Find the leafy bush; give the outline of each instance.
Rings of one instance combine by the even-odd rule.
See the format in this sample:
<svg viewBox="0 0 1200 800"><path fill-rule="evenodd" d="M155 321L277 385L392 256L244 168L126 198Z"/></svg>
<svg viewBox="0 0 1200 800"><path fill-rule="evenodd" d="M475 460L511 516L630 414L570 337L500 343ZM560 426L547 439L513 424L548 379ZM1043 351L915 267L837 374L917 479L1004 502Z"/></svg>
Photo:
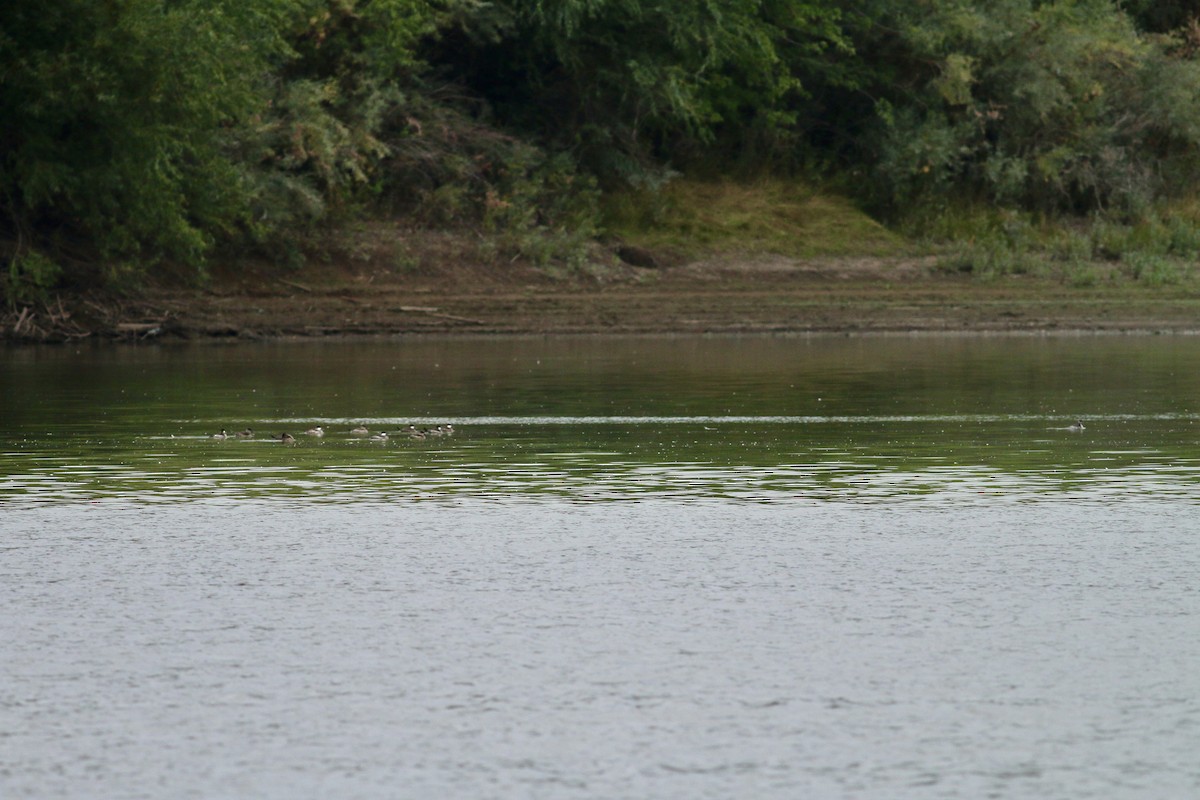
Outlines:
<svg viewBox="0 0 1200 800"><path fill-rule="evenodd" d="M473 7L446 36L434 60L446 65L485 100L501 124L573 152L578 161L603 178L633 185L662 180L662 164L694 151L709 152L724 137L738 147L754 127L783 132L794 120L793 104L801 94L800 68L828 48L844 46L836 3L781 0L646 0L639 2L598 2L594 0L500 0Z"/></svg>
<svg viewBox="0 0 1200 800"><path fill-rule="evenodd" d="M877 125L862 136L863 147L877 163L873 197L882 208L900 209L938 197L973 196L999 205L1054 211L1106 210L1133 216L1144 214L1161 193L1182 190L1193 178L1200 163L1200 63L1175 55L1177 40L1140 35L1126 15L1106 0L1003 0L985 3L974 0L932 0L921 5L880 2L869 2L856 35L860 54L874 63Z"/></svg>
<svg viewBox="0 0 1200 800"><path fill-rule="evenodd" d="M1146 252L1133 252L1126 255L1125 262L1132 277L1139 282L1149 286L1175 285L1181 283L1187 278L1190 271L1187 265L1169 257Z"/></svg>
<svg viewBox="0 0 1200 800"><path fill-rule="evenodd" d="M262 107L262 79L285 49L276 31L285 4L144 0L111 4L72 0L15 0L0 7L0 116L6 121L0 132L0 183L6 188L4 216L25 233L41 232L51 247L70 248L82 240L105 255L130 254L199 260L216 237L235 229L248 218L251 187L225 149L235 126Z"/></svg>
<svg viewBox="0 0 1200 800"><path fill-rule="evenodd" d="M528 259L539 265L562 263L571 267L581 266L587 260L588 250L598 232L599 213L594 181L577 174L571 161L563 156L545 159L534 153L535 159L527 163L508 162L485 196L484 223L499 239L501 249Z"/></svg>
<svg viewBox="0 0 1200 800"><path fill-rule="evenodd" d="M28 251L10 259L1 294L11 306L25 305L48 300L50 290L57 284L62 272L61 267L44 255L34 251Z"/></svg>
<svg viewBox="0 0 1200 800"><path fill-rule="evenodd" d="M413 0L132 0L116 4L73 0L15 0L0 6L0 134L1 236L31 242L48 252L69 251L79 260L144 265L162 259L199 265L217 242L268 241L282 232L302 229L371 185L376 167L389 150L377 135L403 99L396 79L416 65L415 42L435 27L435 15L430 4Z"/></svg>

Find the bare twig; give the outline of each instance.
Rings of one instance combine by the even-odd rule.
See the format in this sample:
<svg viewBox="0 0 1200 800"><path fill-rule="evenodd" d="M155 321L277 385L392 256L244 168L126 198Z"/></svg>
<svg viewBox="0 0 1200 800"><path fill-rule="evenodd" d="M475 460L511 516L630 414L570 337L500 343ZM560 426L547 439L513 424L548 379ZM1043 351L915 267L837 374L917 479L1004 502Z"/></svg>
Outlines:
<svg viewBox="0 0 1200 800"><path fill-rule="evenodd" d="M277 278L278 281L283 284L303 291L307 293L313 293L313 289L302 284L282 278Z"/></svg>
<svg viewBox="0 0 1200 800"><path fill-rule="evenodd" d="M13 333L16 335L22 335L23 330L27 325L31 325L33 316L30 311L30 308L27 306L22 308L16 321L13 326Z"/></svg>

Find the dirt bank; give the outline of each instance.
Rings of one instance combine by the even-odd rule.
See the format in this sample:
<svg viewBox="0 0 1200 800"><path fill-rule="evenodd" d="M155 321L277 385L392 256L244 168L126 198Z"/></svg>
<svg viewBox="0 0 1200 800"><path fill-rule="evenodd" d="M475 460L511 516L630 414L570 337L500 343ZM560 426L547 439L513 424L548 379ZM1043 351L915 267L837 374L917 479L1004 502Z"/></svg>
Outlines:
<svg viewBox="0 0 1200 800"><path fill-rule="evenodd" d="M883 258L804 260L776 257L718 258L666 267L644 268L626 264L584 274L558 276L517 264L498 265L445 258L433 265L395 265L397 260L367 257L285 273L264 269L217 270L206 289L151 288L136 298L65 297L45 306L8 314L1 322L8 336L22 339L106 337L118 339L313 337L343 335L429 333L571 333L887 331L1200 331L1200 293L1194 285L1150 288L1127 282L1102 280L1092 287L1073 287L1051 279L1022 276L985 280L938 269L935 259Z"/></svg>

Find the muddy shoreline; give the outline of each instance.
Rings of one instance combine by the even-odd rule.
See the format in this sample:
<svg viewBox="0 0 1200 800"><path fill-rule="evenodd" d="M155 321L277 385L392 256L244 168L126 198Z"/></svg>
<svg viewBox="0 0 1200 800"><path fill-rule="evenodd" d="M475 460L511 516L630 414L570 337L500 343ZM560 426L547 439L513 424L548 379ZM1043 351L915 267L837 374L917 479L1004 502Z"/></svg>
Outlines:
<svg viewBox="0 0 1200 800"><path fill-rule="evenodd" d="M990 280L940 270L931 259L843 259L818 261L761 258L714 260L665 269L622 268L598 274L554 275L526 267L458 266L416 273L390 271L371 264L315 268L282 274L268 270L240 270L236 275L218 276L205 288L153 287L130 299L88 294L55 297L50 303L7 313L0 322L6 338L17 341L81 341L247 340L433 334L619 334L977 332L1200 332L1200 291L1195 286L1149 287L1109 280L1081 288L1050 279L1021 276Z"/></svg>

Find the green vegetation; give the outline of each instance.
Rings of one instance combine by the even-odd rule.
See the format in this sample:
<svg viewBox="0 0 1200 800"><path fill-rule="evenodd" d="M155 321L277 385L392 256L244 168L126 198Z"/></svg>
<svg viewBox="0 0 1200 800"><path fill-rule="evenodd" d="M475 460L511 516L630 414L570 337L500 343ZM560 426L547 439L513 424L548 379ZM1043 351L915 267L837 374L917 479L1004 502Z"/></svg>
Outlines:
<svg viewBox="0 0 1200 800"><path fill-rule="evenodd" d="M1187 190L1197 167L1200 119L1193 110L1200 87L1200 65L1186 53L1190 45L1182 39L1143 35L1126 15L1104 0L1035 3L1024 0L1003 0L985 5L966 2L907 4L876 14L875 45L897 49L888 62L908 65L902 76L887 71L871 77L880 121L865 139L878 161L877 202L888 209L926 203L939 207L969 196L998 206L1048 212L1108 212L1135 217L1145 213L1157 198Z"/></svg>
<svg viewBox="0 0 1200 800"><path fill-rule="evenodd" d="M542 264L583 265L604 235L685 255L699 248L797 255L894 253L901 240L862 214L860 208L916 241L950 248L950 267L992 274L1051 270L1081 284L1121 276L1152 285L1184 280L1200 250L1193 186L1200 174L1200 30L1193 3L1094 0L502 0L12 0L0 6L0 246L7 302L31 303L61 285L132 285L153 268L201 278L210 259L256 254L288 265L320 249L329 231L358 217L381 216L482 235L495 255Z"/></svg>
<svg viewBox="0 0 1200 800"><path fill-rule="evenodd" d="M942 268L993 278L1009 275L1029 275L1058 279L1075 286L1090 286L1102 283L1120 285L1134 282L1151 287L1184 283L1194 276L1192 266L1200 257L1200 222L1195 205L1177 201L1164 212L1152 211L1134 220L1119 220L1099 212L1085 217L1052 217L989 207L965 207L942 214L935 220L912 219L908 222L931 242L950 243L942 246Z"/></svg>
<svg viewBox="0 0 1200 800"><path fill-rule="evenodd" d="M818 191L799 180L763 179L752 181L699 181L679 178L661 189L611 193L606 202L606 228L621 239L635 245L670 255L692 257L707 253L763 253L797 257L813 257L848 254L885 256L902 254L912 249L902 237L892 232L837 195Z"/></svg>

